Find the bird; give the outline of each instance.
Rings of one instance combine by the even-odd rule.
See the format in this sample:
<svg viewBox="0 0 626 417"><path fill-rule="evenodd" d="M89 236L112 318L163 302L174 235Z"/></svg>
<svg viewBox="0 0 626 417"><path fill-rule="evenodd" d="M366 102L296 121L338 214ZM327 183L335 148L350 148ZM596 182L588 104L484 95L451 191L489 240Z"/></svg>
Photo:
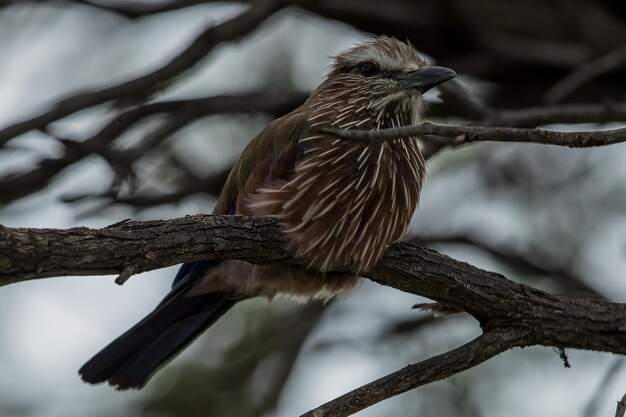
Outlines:
<svg viewBox="0 0 626 417"><path fill-rule="evenodd" d="M271 216L277 218L284 230L288 251L306 263L302 268L280 264L256 265L241 260L199 261L183 264L176 275L171 290L149 315L94 356L78 371L83 380L93 384L106 382L120 390L142 388L157 371L167 364L237 303L248 298L285 296L300 301L347 295L358 284L360 276L376 264L388 246L405 236L418 202L427 168L416 137L400 138L380 143L357 143L339 139L329 129L356 129L375 130L416 124L421 120L425 107L424 92L455 77L456 73L448 68L429 65L411 44L386 35L371 38L336 55L326 77L299 108L267 125L246 147L232 169L213 210L214 214L229 215Z"/></svg>

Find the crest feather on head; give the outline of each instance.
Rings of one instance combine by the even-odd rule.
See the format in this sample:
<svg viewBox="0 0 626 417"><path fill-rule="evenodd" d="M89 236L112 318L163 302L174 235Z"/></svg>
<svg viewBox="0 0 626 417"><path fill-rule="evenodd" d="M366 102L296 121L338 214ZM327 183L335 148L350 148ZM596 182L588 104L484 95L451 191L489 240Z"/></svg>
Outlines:
<svg viewBox="0 0 626 417"><path fill-rule="evenodd" d="M359 63L367 62L371 62L375 63L385 70L392 70L411 71L427 65L427 62L419 56L418 52L407 42L403 42L393 37L385 36L379 36L358 45L335 56L335 61L330 74L345 72Z"/></svg>

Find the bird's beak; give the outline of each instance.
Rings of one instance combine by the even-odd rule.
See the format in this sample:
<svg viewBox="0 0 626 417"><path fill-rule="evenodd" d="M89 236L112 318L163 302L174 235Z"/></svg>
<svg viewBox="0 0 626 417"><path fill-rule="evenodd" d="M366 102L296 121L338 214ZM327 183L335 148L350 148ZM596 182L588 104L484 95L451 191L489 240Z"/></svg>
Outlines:
<svg viewBox="0 0 626 417"><path fill-rule="evenodd" d="M397 76L397 80L402 87L408 89L414 89L424 93L432 88L445 82L457 76L456 72L446 67L432 66L428 66L412 71L404 73Z"/></svg>

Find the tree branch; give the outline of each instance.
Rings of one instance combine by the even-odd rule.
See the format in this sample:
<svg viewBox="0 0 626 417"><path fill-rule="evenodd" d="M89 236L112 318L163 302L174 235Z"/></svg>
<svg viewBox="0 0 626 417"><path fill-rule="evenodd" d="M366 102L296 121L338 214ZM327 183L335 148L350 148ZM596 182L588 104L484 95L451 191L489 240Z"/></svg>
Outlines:
<svg viewBox="0 0 626 417"><path fill-rule="evenodd" d="M64 230L42 229L0 228L0 285L33 279L55 276L117 274L129 269L137 273L199 259L214 260L239 259L257 263L282 263L292 265L304 265L302 260L295 259L285 251L285 242L277 219L239 216L206 216L198 215L164 221L129 222L102 229L77 228ZM469 312L487 329L503 323L512 323L517 327L533 329L528 343L626 353L626 305L611 303L601 299L578 298L553 295L508 280L501 275L485 271L433 251L405 243L399 243L391 246L377 266L366 276L381 284L430 298L445 305Z"/></svg>
<svg viewBox="0 0 626 417"><path fill-rule="evenodd" d="M502 127L460 126L442 125L425 122L418 125L370 131L364 130L325 129L322 131L330 133L349 141L372 144L381 143L399 138L405 138L426 135L434 135L454 138L457 145L480 141L488 141L510 143L516 142L529 143L547 144L577 148L603 146L620 143L626 141L626 128L601 131L588 131L562 132L552 131L541 128L526 129Z"/></svg>
<svg viewBox="0 0 626 417"><path fill-rule="evenodd" d="M106 207L114 205L126 205L134 208L138 210L155 206L169 204L175 204L186 198L196 194L200 194L219 195L230 172L230 167L199 178L193 178L188 181L179 189L173 192L164 194L148 193L139 193L128 195L119 195L110 191L102 193L66 195L62 197L62 202L71 203L87 200L103 200L101 206L95 210L96 212Z"/></svg>
<svg viewBox="0 0 626 417"><path fill-rule="evenodd" d="M384 400L416 388L423 385L443 379L473 367L501 353L514 347L524 339L520 332L495 329L482 335L462 346L418 363L413 364L354 390L308 412L300 417L346 417Z"/></svg>
<svg viewBox="0 0 626 417"><path fill-rule="evenodd" d="M485 335L459 349L405 369L386 378L394 383L382 390L383 381L379 380L327 405L332 410L343 410L334 415L346 415L391 396L471 367L511 347L537 345L626 353L626 305L609 302L601 299L569 297L551 294L509 280L502 275L486 271L436 252L406 243L398 243L391 246L380 261L366 276L377 283L429 298L451 308L466 311L479 321ZM136 273L194 260L215 260L238 259L260 264L275 263L305 266L305 261L295 258L286 251L286 243L278 221L273 218L237 216L198 215L164 221L122 222L103 229L76 228L63 230L0 227L0 285L53 276Z"/></svg>
<svg viewBox="0 0 626 417"><path fill-rule="evenodd" d="M131 148L125 151L113 151L110 144L142 119L157 114L175 112L175 114L184 114L184 121L188 123L198 118L214 113L243 113L257 111L279 116L298 106L306 98L306 94L296 92L292 94L253 93L229 96L217 96L194 99L154 102L120 113L91 137L81 142L64 142L65 152L61 157L41 160L30 171L8 174L0 177L0 204L6 204L29 195L44 188L59 174L75 163L92 154L99 154L109 161L128 165L145 154L145 147L139 149ZM153 143L153 140L143 140L142 144ZM161 140L166 137L161 135L156 139Z"/></svg>
<svg viewBox="0 0 626 417"><path fill-rule="evenodd" d="M155 2L146 3L134 2L130 4L109 4L101 3L89 0L72 0L76 3L91 7L100 10L113 13L126 18L134 20L146 16L174 11L193 6L216 2L219 0L178 0L163 2Z"/></svg>
<svg viewBox="0 0 626 417"><path fill-rule="evenodd" d="M582 85L592 79L600 75L613 71L622 66L626 63L626 45L621 45L608 53L575 68L572 72L552 86L544 95L544 100L549 103L554 103L558 102Z"/></svg>
<svg viewBox="0 0 626 417"><path fill-rule="evenodd" d="M153 71L133 79L117 84L76 94L58 101L50 110L31 118L6 127L0 130L0 146L15 137L34 129L43 130L51 123L81 110L114 100L129 98L147 97L166 81L193 67L218 45L223 42L236 39L249 33L255 29L268 17L286 5L280 0L259 0L254 2L248 10L232 19L215 26L211 26L198 35L189 46L163 66Z"/></svg>

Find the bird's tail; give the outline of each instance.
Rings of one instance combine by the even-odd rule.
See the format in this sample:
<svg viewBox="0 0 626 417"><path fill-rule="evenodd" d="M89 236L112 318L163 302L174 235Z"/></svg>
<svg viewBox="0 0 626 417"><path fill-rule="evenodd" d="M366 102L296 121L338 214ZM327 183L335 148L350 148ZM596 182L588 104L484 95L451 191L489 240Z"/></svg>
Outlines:
<svg viewBox="0 0 626 417"><path fill-rule="evenodd" d="M186 282L179 282L151 314L115 340L92 358L78 371L84 381L95 384L107 381L118 389L140 388L144 386L152 375L181 352L197 337L213 324L239 300L227 292L216 292L205 294L191 295L188 290L192 287Z"/></svg>

